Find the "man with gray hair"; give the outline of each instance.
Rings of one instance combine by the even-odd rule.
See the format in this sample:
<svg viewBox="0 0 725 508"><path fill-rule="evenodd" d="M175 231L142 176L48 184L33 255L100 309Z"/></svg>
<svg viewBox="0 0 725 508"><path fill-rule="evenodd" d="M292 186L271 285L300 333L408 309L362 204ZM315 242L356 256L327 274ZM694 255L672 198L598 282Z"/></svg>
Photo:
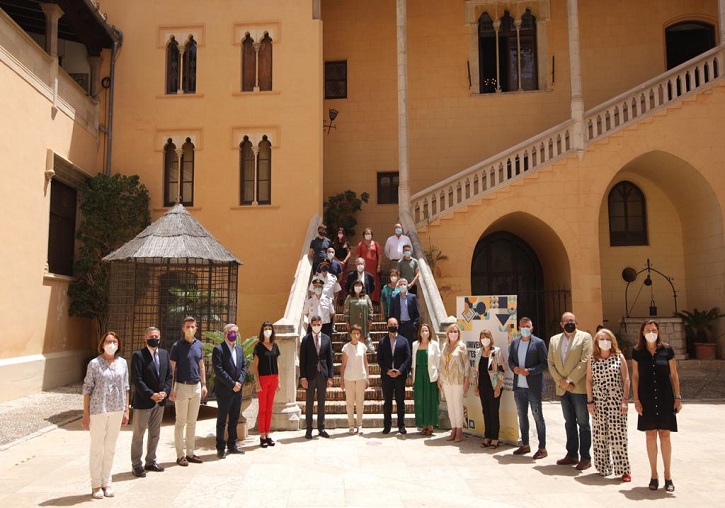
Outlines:
<svg viewBox="0 0 725 508"><path fill-rule="evenodd" d="M130 378L133 386L131 403L133 407L131 457L133 475L137 477L146 477L146 471L161 472L165 469L157 464L156 453L166 400L172 385L172 372L170 367L169 354L166 350L160 348L160 330L155 327L148 327L145 334L145 347L135 352L132 357ZM143 440L147 429L149 433L145 463L142 467Z"/></svg>
<svg viewBox="0 0 725 508"><path fill-rule="evenodd" d="M243 349L238 345L239 333L237 325L228 323L223 330L225 341L214 347L212 355L212 362L215 374L214 391L217 397L218 409L216 427L216 442L217 456L221 459L226 458L227 453L238 454L244 454L244 451L237 447L237 426L240 416L242 397L241 391L247 371ZM227 436L225 440L225 423Z"/></svg>

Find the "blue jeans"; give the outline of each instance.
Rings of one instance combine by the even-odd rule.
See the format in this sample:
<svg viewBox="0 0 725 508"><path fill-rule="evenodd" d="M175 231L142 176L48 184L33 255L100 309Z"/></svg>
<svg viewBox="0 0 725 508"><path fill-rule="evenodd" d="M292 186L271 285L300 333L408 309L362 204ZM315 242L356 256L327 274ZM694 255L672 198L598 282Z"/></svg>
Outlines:
<svg viewBox="0 0 725 508"><path fill-rule="evenodd" d="M566 442L567 456L575 458L579 457L583 460L591 460L590 450L591 444L591 431L589 421L589 415L586 404L587 398L587 394L578 394L566 392L561 398L561 403L563 414L565 420Z"/></svg>
<svg viewBox="0 0 725 508"><path fill-rule="evenodd" d="M518 414L522 445L529 445L529 430L528 407L531 406L531 411L533 415L537 431L538 445L539 449L546 449L546 427L542 409L542 394L540 391L516 387L514 390L514 396Z"/></svg>

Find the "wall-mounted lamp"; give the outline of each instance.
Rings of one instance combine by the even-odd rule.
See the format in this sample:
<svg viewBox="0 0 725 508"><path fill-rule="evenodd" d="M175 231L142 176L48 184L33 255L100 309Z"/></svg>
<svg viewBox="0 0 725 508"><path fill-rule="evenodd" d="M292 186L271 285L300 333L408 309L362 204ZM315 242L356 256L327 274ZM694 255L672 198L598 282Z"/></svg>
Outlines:
<svg viewBox="0 0 725 508"><path fill-rule="evenodd" d="M327 123L323 120L323 132L326 128L327 130L327 134L329 135L331 129L335 128L336 130L337 126L333 125L334 120L335 120L339 113L339 111L333 108L330 108L328 112L330 121L329 120L329 124Z"/></svg>

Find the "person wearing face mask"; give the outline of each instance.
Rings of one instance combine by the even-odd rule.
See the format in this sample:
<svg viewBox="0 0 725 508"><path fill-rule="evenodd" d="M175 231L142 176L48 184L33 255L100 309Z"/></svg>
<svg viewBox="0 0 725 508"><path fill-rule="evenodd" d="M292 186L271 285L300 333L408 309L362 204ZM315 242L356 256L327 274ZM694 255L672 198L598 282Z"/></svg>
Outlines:
<svg viewBox="0 0 725 508"><path fill-rule="evenodd" d="M376 286L376 279L373 274L366 270L366 261L361 257L355 258L354 270L350 271L346 279L346 291L348 295L352 294L353 284L358 281L363 283L366 294L372 298L371 293L375 292Z"/></svg>
<svg viewBox="0 0 725 508"><path fill-rule="evenodd" d="M215 375L214 392L217 397L218 408L216 426L216 440L217 458L224 459L228 454L244 454L244 451L237 447L237 425L240 417L242 397L242 390L247 370L243 349L238 345L239 333L237 325L230 323L223 328L224 342L215 346L212 352L212 363ZM225 422L227 437L225 441Z"/></svg>
<svg viewBox="0 0 725 508"><path fill-rule="evenodd" d="M326 257L325 259L329 264L328 272L336 277L339 283L341 278L342 270L342 265L335 258L335 250L333 247L329 247L326 252Z"/></svg>
<svg viewBox="0 0 725 508"><path fill-rule="evenodd" d="M412 342L416 336L420 317L416 295L408 293L408 281L401 277L398 282L399 293L397 297L391 298L390 313L390 317L394 317L399 322L400 334L410 339L412 348Z"/></svg>
<svg viewBox="0 0 725 508"><path fill-rule="evenodd" d="M170 353L170 362L173 376L172 389L169 400L175 403L175 413L176 417L174 433L174 438L177 457L177 464L187 468L190 462L198 464L204 462L195 453L195 447L196 441L195 430L201 399L206 397L207 393L204 354L201 342L195 338L197 327L195 318L191 316L186 316L183 322L182 330L184 337L173 344Z"/></svg>
<svg viewBox="0 0 725 508"><path fill-rule="evenodd" d="M397 408L397 423L400 434L408 434L405 425L405 383L411 363L411 351L408 339L399 334L398 322L396 318L390 317L387 322L388 334L381 338L378 347L377 360L380 367L382 387L384 399L383 411L384 415L383 435L390 433L392 425L392 406L394 396Z"/></svg>
<svg viewBox="0 0 725 508"><path fill-rule="evenodd" d="M439 390L437 385L438 375L438 368L440 360L440 350L438 342L432 335L430 325L424 322L420 327L417 340L413 343L412 364L412 370L416 426L422 429L421 434L432 437L434 427L438 427Z"/></svg>
<svg viewBox="0 0 725 508"><path fill-rule="evenodd" d="M387 320L390 316L390 306L392 299L398 296L399 292L398 283L400 274L397 269L390 269L388 279L389 283L384 286L381 291L381 301L384 319Z"/></svg>
<svg viewBox="0 0 725 508"><path fill-rule="evenodd" d="M310 286L312 290L312 294L305 303L303 310L303 314L307 317L308 324L313 316L320 316L322 320L322 332L331 337L333 332L333 327L335 312L335 307L333 299L324 293L324 288L325 282L319 278L314 278Z"/></svg>
<svg viewBox="0 0 725 508"><path fill-rule="evenodd" d="M499 414L501 395L503 389L504 367L503 358L500 348L495 346L493 334L488 330L482 330L479 336L481 346L476 353L476 357L472 374L475 379L474 384L474 394L480 397L484 422L484 438L481 446L494 449L498 447L499 440L500 422Z"/></svg>
<svg viewBox="0 0 725 508"><path fill-rule="evenodd" d="M345 391L349 432L350 435L357 434L363 426L364 403L365 390L369 387L367 348L361 341L362 331L360 325L354 324L350 326L350 341L342 347L342 358L340 371L341 387ZM355 408L357 408L357 419L354 418Z"/></svg>
<svg viewBox="0 0 725 508"><path fill-rule="evenodd" d="M397 263L403 256L403 249L405 245L412 245L410 238L406 235L403 234L403 229L401 223L395 223L393 233L386 241L384 249L384 255L388 263L388 269L393 268L397 268Z"/></svg>
<svg viewBox="0 0 725 508"><path fill-rule="evenodd" d="M671 455L672 449L670 434L678 431L676 415L682 408L681 393L676 361L672 347L663 342L659 334L659 324L653 320L647 320L641 325L638 342L635 346L632 357L632 384L635 409L639 415L637 429L645 432L647 452L651 471L649 490L658 490L659 480L657 469L657 441L659 440L664 468L664 488L668 493L675 490L671 474Z"/></svg>
<svg viewBox="0 0 725 508"><path fill-rule="evenodd" d="M379 302L380 296L380 278L382 266L383 256L382 250L379 243L373 240L373 232L371 228L365 228L363 235L363 239L357 246L355 253L356 270L354 275L359 278L361 272L357 266L362 258L364 266L363 271L371 276L373 281L372 285L366 289L373 302ZM348 273L348 277L353 274L352 270Z"/></svg>
<svg viewBox="0 0 725 508"><path fill-rule="evenodd" d="M275 441L269 435L271 423L271 419L275 393L280 390L280 384L278 362L280 351L278 346L275 342L275 333L272 323L268 321L262 324L258 336L258 341L254 348L253 359L253 371L255 379L255 385L259 402L258 425L260 436L260 446L264 448L275 445Z"/></svg>
<svg viewBox="0 0 725 508"><path fill-rule="evenodd" d="M591 458L590 454L591 436L586 391L586 375L587 363L592 351L592 339L589 333L578 330L576 316L570 312L565 312L562 316L560 324L564 331L550 338L548 356L549 371L556 385L556 393L560 398L565 424L567 453L565 457L557 461L557 465L575 465L577 470L582 471L591 467Z"/></svg>
<svg viewBox="0 0 725 508"><path fill-rule="evenodd" d="M452 429L451 433L447 440L458 442L463 440L462 430L464 419L464 405L463 400L469 388L469 374L470 368L466 346L462 340L460 329L457 324L452 324L447 328L446 335L447 339L442 350L439 371L438 387L443 390L445 397Z"/></svg>
<svg viewBox="0 0 725 508"><path fill-rule="evenodd" d="M346 280L348 269L348 261L352 254L352 251L345 233L344 228L340 227L337 232L337 234L333 240L333 246L336 260L340 263L342 269L338 278L338 282L342 287L346 287ZM338 295L338 299L339 303L342 303L341 295Z"/></svg>
<svg viewBox="0 0 725 508"><path fill-rule="evenodd" d="M165 469L157 464L157 450L164 410L167 401L167 397L171 390L172 377L168 351L160 347L160 330L155 327L148 327L145 334L145 340L146 346L134 353L131 362L131 377L133 388L131 402L134 413L132 424L133 433L131 449L132 474L137 477L146 477L146 471L161 472ZM145 462L145 466L142 462L143 441L147 428L149 434Z"/></svg>
<svg viewBox="0 0 725 508"><path fill-rule="evenodd" d="M333 386L333 377L334 373L332 344L329 336L322 332L322 321L320 316L312 316L310 331L301 341L299 355L300 383L302 388L306 390L306 403L305 407L306 429L305 439L312 439L313 417L313 409L315 397L318 404L317 426L320 437L326 438L330 437L325 428L325 409L326 389Z"/></svg>
<svg viewBox="0 0 725 508"><path fill-rule="evenodd" d="M544 381L544 373L548 365L546 342L533 334L533 321L527 317L522 317L519 321L520 337L513 340L509 347L508 354L509 367L514 374L513 384L514 398L516 404L521 435L521 445L514 451L514 455L528 454L531 450L529 443L529 421L528 410L530 405L536 427L538 443L538 449L533 458L537 460L549 456L546 447L546 428L542 406L542 398L545 386Z"/></svg>
<svg viewBox="0 0 725 508"><path fill-rule="evenodd" d="M308 255L312 263L313 272L317 272L320 263L326 259L326 253L328 248L332 246L332 240L326 237L327 232L327 228L325 224L320 224L318 227L318 236L313 239L310 243Z"/></svg>
<svg viewBox="0 0 725 508"><path fill-rule="evenodd" d="M370 337L369 330L369 324L373 311L373 305L371 300L365 292L365 288L362 282L358 280L352 285L352 293L346 297L344 304L344 320L350 330L352 325L356 325L361 328L361 332L369 351L374 351Z"/></svg>
<svg viewBox="0 0 725 508"><path fill-rule="evenodd" d="M403 248L403 256L397 263L397 269L399 272L401 277L408 281L407 287L409 293L417 295L417 283L420 273L418 261L412 257L412 249L411 245L405 245Z"/></svg>
<svg viewBox="0 0 725 508"><path fill-rule="evenodd" d="M629 376L626 359L620 350L615 336L610 330L603 328L596 332L593 342L592 355L587 365L586 387L587 391L587 407L593 423L593 438L594 466L602 477L613 473L624 482L631 482L631 471L628 456L627 419L629 384Z"/></svg>
<svg viewBox="0 0 725 508"><path fill-rule="evenodd" d="M90 445L89 464L93 499L101 499L115 495L111 485L111 475L117 439L120 432L120 427L129 424L129 375L126 360L118 355L121 341L116 333L108 332L101 339L98 346L99 355L89 362L83 384L83 414L81 422L82 428L90 431Z"/></svg>
<svg viewBox="0 0 725 508"><path fill-rule="evenodd" d="M314 274L313 279L319 279L323 281L323 294L325 295L334 301L335 297L342 289L336 276L329 272L330 265L325 259L317 265L319 271ZM307 290L312 294L315 291L311 283Z"/></svg>

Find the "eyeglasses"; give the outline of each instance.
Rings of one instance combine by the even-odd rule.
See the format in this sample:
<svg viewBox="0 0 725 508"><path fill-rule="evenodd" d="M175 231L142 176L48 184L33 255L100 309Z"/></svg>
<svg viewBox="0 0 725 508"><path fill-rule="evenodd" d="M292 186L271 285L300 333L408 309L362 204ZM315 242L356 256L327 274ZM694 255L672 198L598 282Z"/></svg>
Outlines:
<svg viewBox="0 0 725 508"><path fill-rule="evenodd" d="M160 336L157 335L153 335L148 337L150 339L160 339Z"/></svg>

